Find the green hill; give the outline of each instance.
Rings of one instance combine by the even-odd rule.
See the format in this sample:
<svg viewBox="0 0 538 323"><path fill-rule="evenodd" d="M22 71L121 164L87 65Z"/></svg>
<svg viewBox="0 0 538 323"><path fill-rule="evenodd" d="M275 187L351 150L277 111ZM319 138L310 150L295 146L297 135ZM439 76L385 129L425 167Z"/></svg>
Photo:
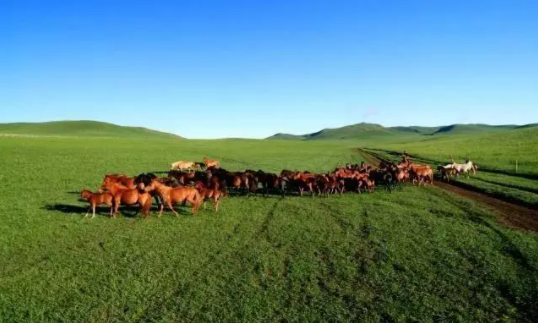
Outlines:
<svg viewBox="0 0 538 323"><path fill-rule="evenodd" d="M300 140L332 140L355 139L376 139L405 138L419 138L426 135L433 136L459 134L470 134L493 133L508 131L521 128L535 127L537 124L532 124L520 126L512 125L497 125L475 124L455 124L446 126L434 127L410 126L405 126L385 127L378 124L362 123L336 128L328 128L313 133L302 135L296 135L283 133L279 133L265 139Z"/></svg>
<svg viewBox="0 0 538 323"><path fill-rule="evenodd" d="M392 127L388 128L394 131L406 133L425 134L432 134L436 132L441 128L439 127L432 127L412 126L397 126L396 127Z"/></svg>
<svg viewBox="0 0 538 323"><path fill-rule="evenodd" d="M497 125L475 124L452 124L454 125L443 126L433 133L434 135L445 134L468 134L475 133L496 132L512 130L518 127L514 125Z"/></svg>
<svg viewBox="0 0 538 323"><path fill-rule="evenodd" d="M324 129L318 132L310 134L303 136L308 140L331 139L359 139L383 136L392 136L396 133L380 125L376 124L362 123L352 125L338 128L328 129Z"/></svg>
<svg viewBox="0 0 538 323"><path fill-rule="evenodd" d="M301 135L296 135L284 133L278 133L274 135L267 138L265 139L272 139L289 140L301 140L305 139L305 137Z"/></svg>
<svg viewBox="0 0 538 323"><path fill-rule="evenodd" d="M83 121L60 121L37 123L8 123L0 124L0 134L28 135L43 136L78 136L101 137L123 137L121 138L135 137L182 138L176 135L140 127L133 127L121 126L109 123L94 121Z"/></svg>

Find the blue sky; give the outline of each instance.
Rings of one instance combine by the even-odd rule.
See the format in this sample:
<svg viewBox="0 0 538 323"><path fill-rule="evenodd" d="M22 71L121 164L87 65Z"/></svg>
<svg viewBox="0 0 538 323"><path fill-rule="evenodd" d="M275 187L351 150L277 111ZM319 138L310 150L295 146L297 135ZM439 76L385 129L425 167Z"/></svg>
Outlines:
<svg viewBox="0 0 538 323"><path fill-rule="evenodd" d="M179 134L191 138L243 137L262 138L278 132L304 133L361 122L373 122L388 126L403 125L441 125L455 123L525 124L538 121L538 1L457 1L429 0L279 1L223 1L131 1L126 0L90 1L38 1L9 0L0 2L0 122L30 122L87 119L147 127Z"/></svg>

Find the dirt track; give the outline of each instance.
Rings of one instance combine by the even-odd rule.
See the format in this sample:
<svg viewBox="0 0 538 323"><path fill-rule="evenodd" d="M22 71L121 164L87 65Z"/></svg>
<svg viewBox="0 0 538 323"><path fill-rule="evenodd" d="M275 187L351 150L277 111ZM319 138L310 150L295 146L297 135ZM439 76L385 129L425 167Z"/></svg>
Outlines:
<svg viewBox="0 0 538 323"><path fill-rule="evenodd" d="M441 188L479 203L489 209L493 210L497 217L498 222L506 226L522 230L529 231L538 232L538 210L523 206L514 203L501 200L483 193L472 191L459 186L440 181L436 181L434 185ZM372 155L361 149L359 149L359 153L369 162L375 161L379 162L381 160L376 156Z"/></svg>

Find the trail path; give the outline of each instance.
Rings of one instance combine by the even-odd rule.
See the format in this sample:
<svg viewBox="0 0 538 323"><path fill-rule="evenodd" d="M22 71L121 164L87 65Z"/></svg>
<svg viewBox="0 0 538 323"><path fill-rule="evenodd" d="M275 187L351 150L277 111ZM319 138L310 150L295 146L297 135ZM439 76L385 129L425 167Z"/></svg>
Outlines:
<svg viewBox="0 0 538 323"><path fill-rule="evenodd" d="M538 210L511 202L505 201L484 193L473 191L469 189L449 183L440 181L435 181L434 185L450 192L475 201L489 209L493 210L499 223L510 227L529 231L538 232ZM367 152L361 149L358 149L359 153L363 156L366 161L373 164L378 164L382 159Z"/></svg>

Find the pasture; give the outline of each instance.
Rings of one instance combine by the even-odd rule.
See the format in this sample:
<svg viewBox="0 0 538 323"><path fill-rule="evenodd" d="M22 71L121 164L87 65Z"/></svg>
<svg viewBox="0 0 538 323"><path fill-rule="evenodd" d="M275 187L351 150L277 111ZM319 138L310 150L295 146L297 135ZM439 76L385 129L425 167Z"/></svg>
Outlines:
<svg viewBox="0 0 538 323"><path fill-rule="evenodd" d="M258 169L275 172L285 169L327 171L344 162L359 162L364 158L355 148L363 145L357 142L273 140L179 140L171 138L37 138L0 137L0 198L0 322L147 321L171 322L184 321L314 321L359 320L367 322L535 321L538 316L538 235L506 228L498 224L492 211L435 187L418 188L407 185L390 193L379 186L373 194L348 194L326 198L271 196L267 198L235 196L224 199L217 214L209 207L194 216L185 207L177 219L167 212L158 220L155 207L147 221L133 215L134 209L122 209L123 215L109 220L105 207L93 221L83 217L88 205L78 200L78 192L84 188L96 190L105 174L121 172L131 175L151 171L166 171L176 159L199 160L204 156L220 159L223 167L231 170ZM506 169L510 158L487 162L477 161L492 168ZM538 169L531 159L521 172L538 175ZM433 156L435 148L424 148L424 156ZM409 152L419 151L420 146L409 145Z"/></svg>

